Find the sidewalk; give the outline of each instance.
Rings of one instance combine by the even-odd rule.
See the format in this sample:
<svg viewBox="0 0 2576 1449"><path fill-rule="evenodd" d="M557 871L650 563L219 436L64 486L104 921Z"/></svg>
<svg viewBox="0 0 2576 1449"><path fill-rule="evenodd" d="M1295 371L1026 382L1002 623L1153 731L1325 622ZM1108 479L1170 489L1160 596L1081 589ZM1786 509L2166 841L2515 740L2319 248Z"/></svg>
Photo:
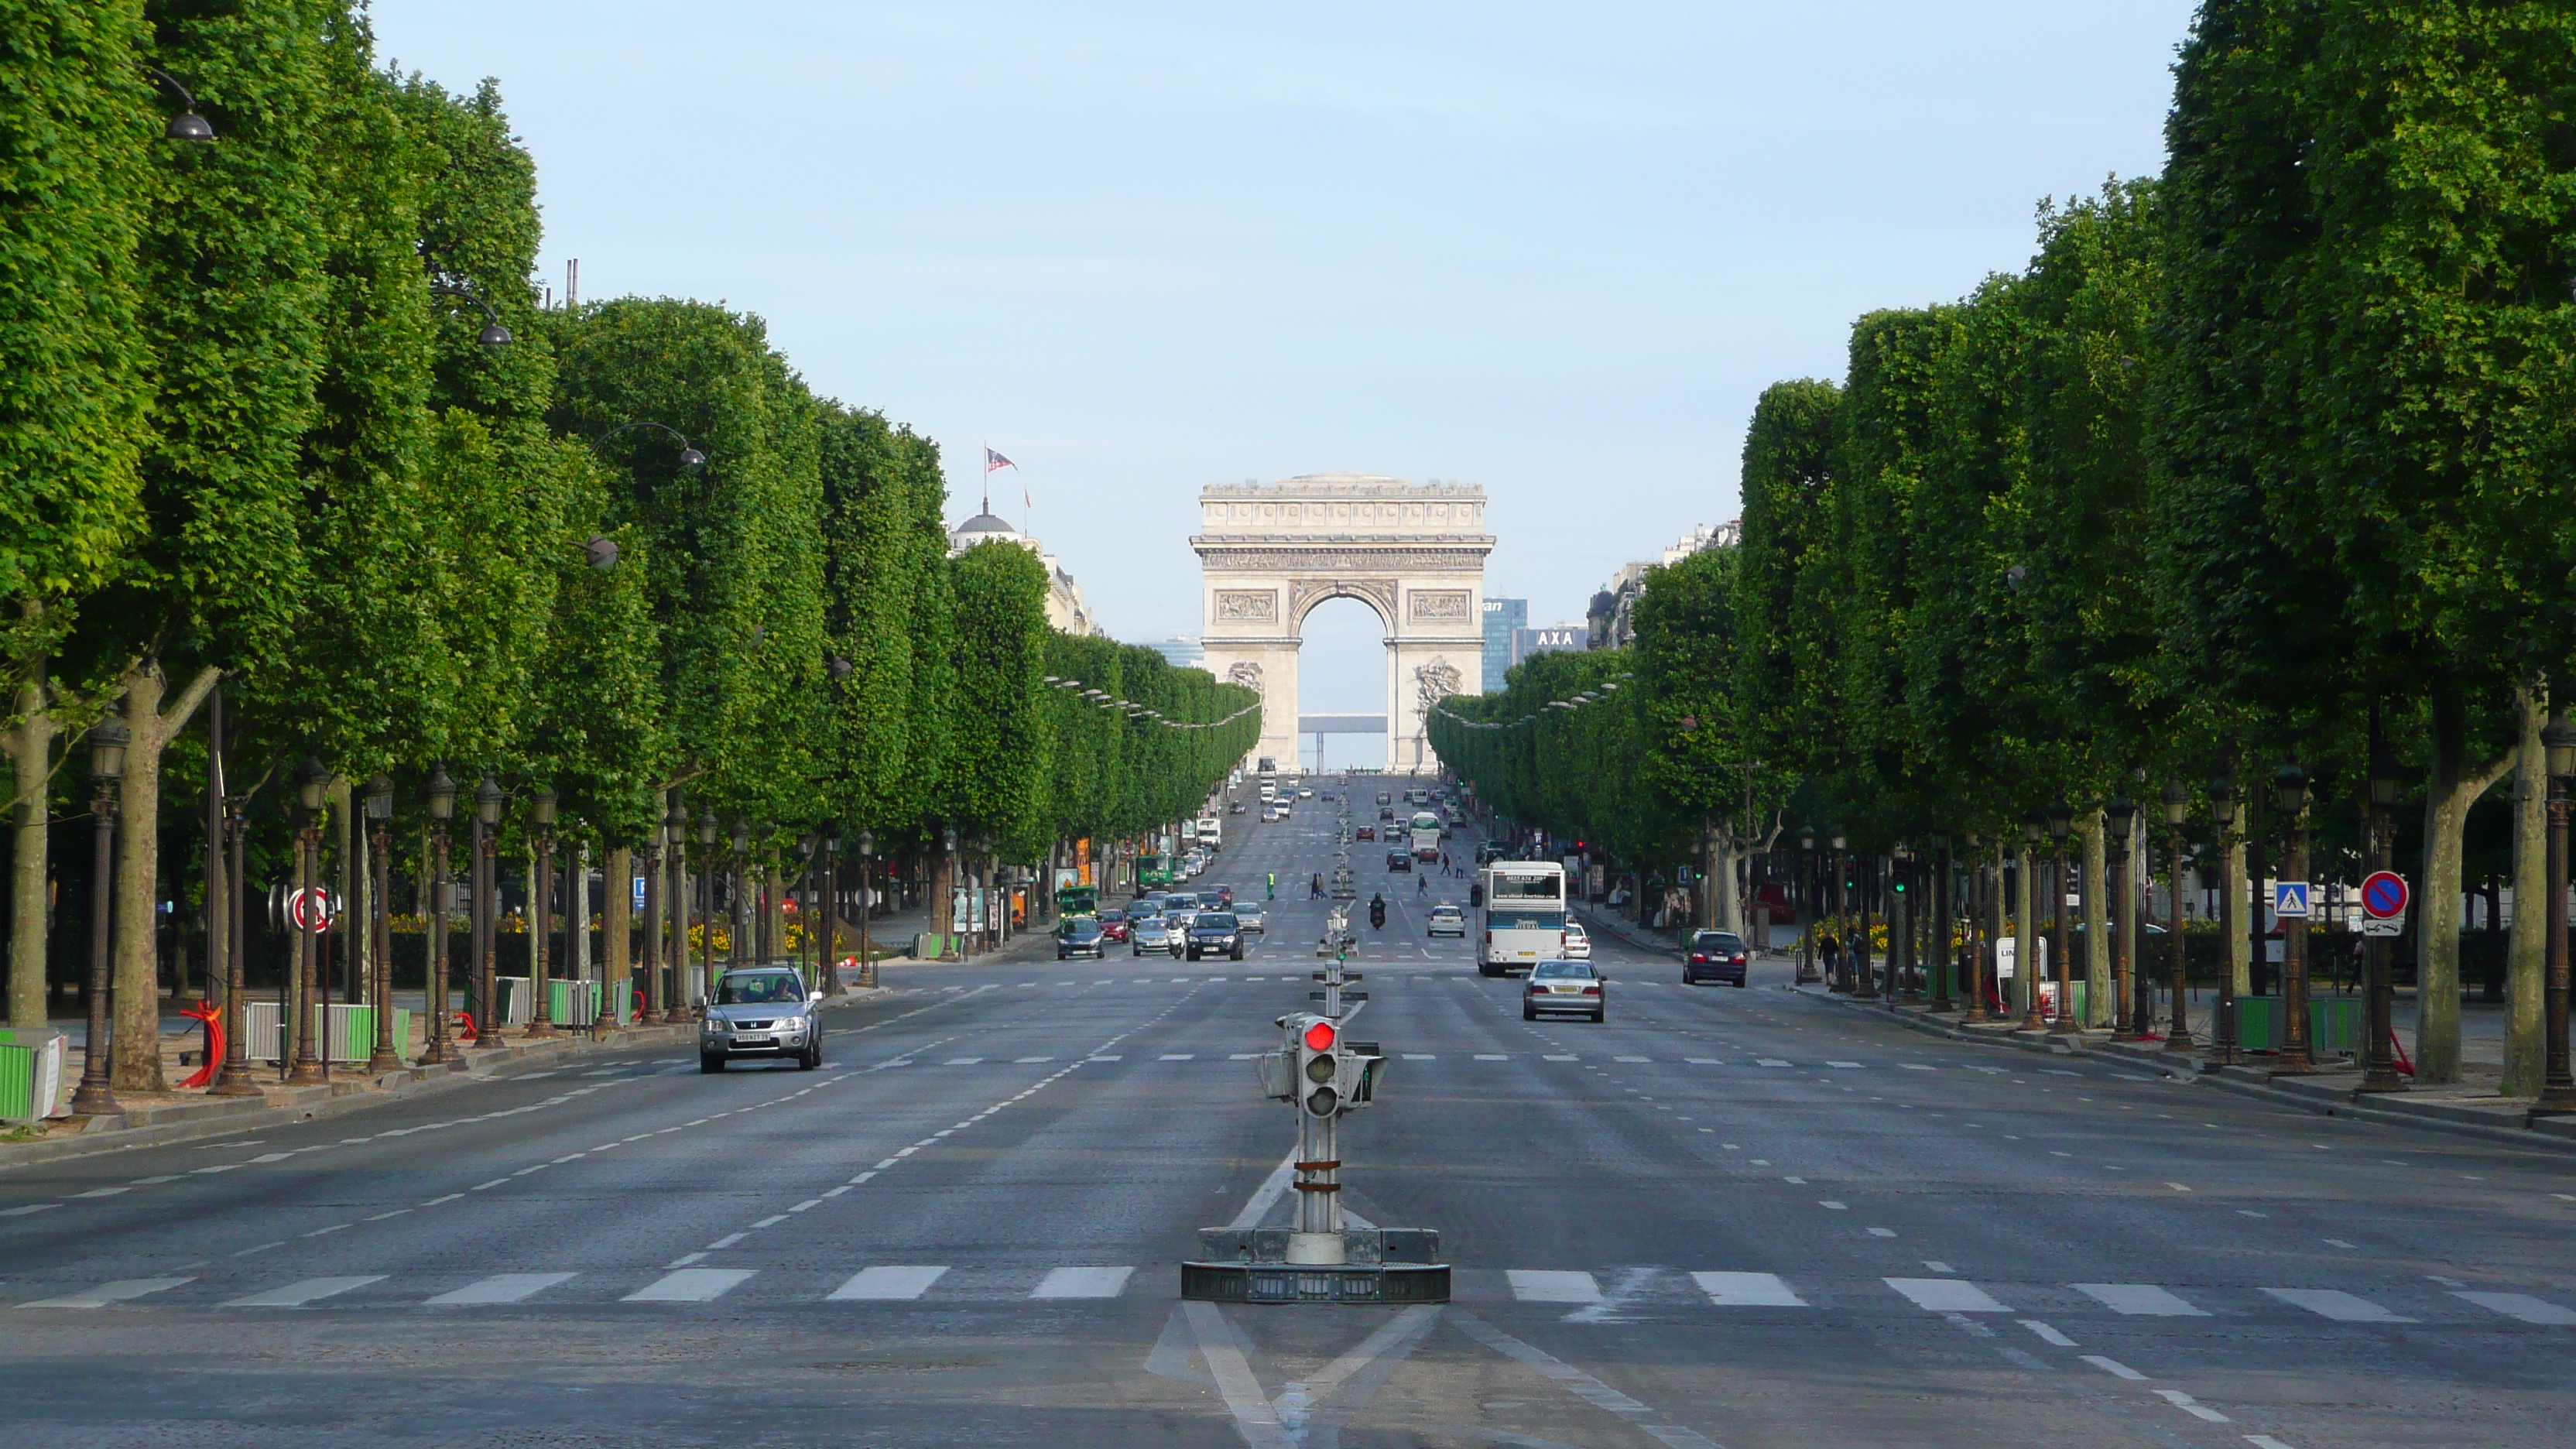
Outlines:
<svg viewBox="0 0 2576 1449"><path fill-rule="evenodd" d="M2205 1050L2168 1051L2161 1041L2116 1041L2103 1029L2065 1035L2020 1030L2016 1021L1964 1023L1957 1013L1937 1014L1924 1005L1891 1004L1884 998L1864 1000L1831 992L1825 984L1792 985L1783 989L1886 1017L1908 1028L1963 1041L2065 1055L2097 1055L2147 1065L2175 1079L2207 1085L2325 1115L2454 1132L2529 1145L2576 1148L2576 1117L2526 1118L2529 1101L2499 1096L2494 1072L2471 1070L2471 1079L2457 1085L2416 1087L2401 1093L2360 1093L2360 1065L2349 1058L2329 1059L2312 1073L2287 1075L2269 1070L2266 1056L2246 1056L2240 1066L2212 1066ZM2186 1022L2198 1042L2208 1041L2208 1001L2187 1008ZM2169 1006L2160 1003L2157 1026L2169 1025Z"/></svg>

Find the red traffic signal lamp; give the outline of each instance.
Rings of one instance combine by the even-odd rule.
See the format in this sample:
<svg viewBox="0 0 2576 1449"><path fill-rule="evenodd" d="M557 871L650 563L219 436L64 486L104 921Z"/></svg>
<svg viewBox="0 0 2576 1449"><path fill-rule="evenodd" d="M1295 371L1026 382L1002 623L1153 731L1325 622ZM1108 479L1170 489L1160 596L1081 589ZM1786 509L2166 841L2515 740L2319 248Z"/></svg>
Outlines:
<svg viewBox="0 0 2576 1449"><path fill-rule="evenodd" d="M1328 1018L1312 1017L1298 1033L1298 1072L1304 1083L1299 1089L1302 1110L1316 1118L1331 1118L1343 1109L1344 1093L1340 1085L1339 1028Z"/></svg>
<svg viewBox="0 0 2576 1449"><path fill-rule="evenodd" d="M1308 1026L1301 1039L1309 1051L1330 1052L1338 1039L1337 1029L1331 1021L1318 1018Z"/></svg>

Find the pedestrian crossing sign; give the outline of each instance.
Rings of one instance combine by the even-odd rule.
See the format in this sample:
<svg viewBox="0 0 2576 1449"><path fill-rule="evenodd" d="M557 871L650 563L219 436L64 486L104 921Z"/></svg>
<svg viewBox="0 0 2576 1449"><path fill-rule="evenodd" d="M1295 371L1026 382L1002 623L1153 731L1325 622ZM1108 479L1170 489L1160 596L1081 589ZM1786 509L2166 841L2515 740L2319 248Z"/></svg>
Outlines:
<svg viewBox="0 0 2576 1449"><path fill-rule="evenodd" d="M2275 885L2274 914L2281 918L2306 918L2311 916L2309 883L2301 881L2276 881Z"/></svg>

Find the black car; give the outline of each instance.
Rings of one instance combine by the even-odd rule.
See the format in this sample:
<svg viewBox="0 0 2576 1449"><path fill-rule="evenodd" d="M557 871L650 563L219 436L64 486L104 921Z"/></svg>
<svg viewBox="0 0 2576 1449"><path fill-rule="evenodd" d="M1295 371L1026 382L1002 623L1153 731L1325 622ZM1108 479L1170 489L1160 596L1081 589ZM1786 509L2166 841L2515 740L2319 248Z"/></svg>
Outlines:
<svg viewBox="0 0 2576 1449"><path fill-rule="evenodd" d="M1196 961L1207 955L1224 955L1238 961L1244 959L1244 942L1238 919L1229 912L1202 909L1187 929L1185 959Z"/></svg>
<svg viewBox="0 0 2576 1449"><path fill-rule="evenodd" d="M1704 980L1724 982L1739 987L1747 986L1749 949L1743 939L1734 933L1714 930L1702 930L1694 934L1686 953L1682 976L1683 985L1694 985Z"/></svg>
<svg viewBox="0 0 2576 1449"><path fill-rule="evenodd" d="M1098 920L1087 916L1066 921L1057 932L1056 954L1059 961L1085 956L1096 960L1105 959L1106 932Z"/></svg>
<svg viewBox="0 0 2576 1449"><path fill-rule="evenodd" d="M1387 855L1387 869L1392 872L1411 872L1413 868L1413 860L1409 851L1401 849L1390 849Z"/></svg>

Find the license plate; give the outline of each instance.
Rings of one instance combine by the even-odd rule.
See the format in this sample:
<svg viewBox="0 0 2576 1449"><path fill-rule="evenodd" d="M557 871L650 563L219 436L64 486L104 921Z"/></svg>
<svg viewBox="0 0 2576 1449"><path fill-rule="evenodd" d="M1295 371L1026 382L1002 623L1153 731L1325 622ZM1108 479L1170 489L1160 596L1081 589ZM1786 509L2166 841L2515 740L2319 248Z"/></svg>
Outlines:
<svg viewBox="0 0 2576 1449"><path fill-rule="evenodd" d="M769 1035L745 1036L738 1036L732 1039L735 1045L763 1045L771 1043L772 1039Z"/></svg>

